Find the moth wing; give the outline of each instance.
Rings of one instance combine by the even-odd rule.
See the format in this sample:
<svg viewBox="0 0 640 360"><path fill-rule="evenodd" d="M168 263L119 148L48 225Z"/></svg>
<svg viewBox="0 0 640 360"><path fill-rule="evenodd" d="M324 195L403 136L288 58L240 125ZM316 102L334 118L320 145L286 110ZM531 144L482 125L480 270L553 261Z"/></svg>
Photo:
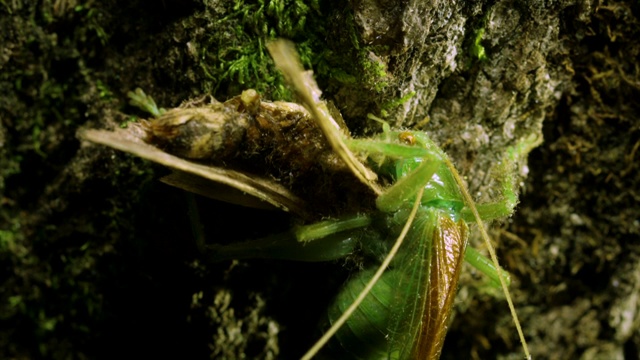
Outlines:
<svg viewBox="0 0 640 360"><path fill-rule="evenodd" d="M246 174L228 169L205 165L189 161L169 154L159 149L145 143L135 134L135 129L130 132L122 130L112 131L89 129L79 130L78 136L83 139L129 153L165 166L175 170L174 174L165 177L161 180L168 184L185 190L216 199L245 206L261 208L274 208L294 213L304 218L306 214L304 201L276 182L256 176Z"/></svg>

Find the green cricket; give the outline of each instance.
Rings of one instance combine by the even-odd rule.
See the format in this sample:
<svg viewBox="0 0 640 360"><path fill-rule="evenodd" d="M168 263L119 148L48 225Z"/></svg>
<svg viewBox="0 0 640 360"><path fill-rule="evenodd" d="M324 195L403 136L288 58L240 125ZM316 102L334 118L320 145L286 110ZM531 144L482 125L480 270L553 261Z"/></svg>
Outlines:
<svg viewBox="0 0 640 360"><path fill-rule="evenodd" d="M511 216L517 203L512 165L540 143L538 139L528 139L511 150L503 161L499 176L502 196L499 201L476 205L448 157L424 132L392 130L384 120L369 116L383 128L379 135L365 139L352 139L340 131L339 121L332 118L313 79L305 74L292 43L279 39L267 45L273 59L324 136L331 149L346 165L351 173L375 196L375 212L350 214L295 228L286 233L226 246L200 244L205 256L214 262L233 258L269 257L307 261L326 261L350 255L358 245L377 265L366 268L347 282L328 311L330 327L301 359L309 359L317 355L332 338L335 344L330 351L340 351L354 358L373 359L439 359L455 297L462 264L465 260L499 284L506 297L526 358L531 358L508 288L509 274L501 269L483 222ZM182 175L166 181L190 191L201 193L192 185L193 177L203 178L229 186L282 209L302 215L305 206L297 196L278 184L242 176L232 170L207 167L165 153L161 150L105 131L88 130L81 133L81 137L161 163L191 177L188 181ZM222 128L219 123L230 117L210 116L204 110L190 109L187 115L172 115L171 120L181 126L197 117L211 128ZM467 244L470 223L476 223L490 255L490 261ZM251 112L259 107L254 92L245 91L232 106ZM391 185L383 186L380 178L391 179ZM291 104L286 109L300 110Z"/></svg>
<svg viewBox="0 0 640 360"><path fill-rule="evenodd" d="M501 269L482 222L511 215L517 202L510 173L505 171L502 181L503 201L476 206L460 177L445 153L422 132L392 131L387 123L383 123L383 133L372 139L349 139L344 141L320 105L320 101L311 90L314 85L305 76L292 44L284 41L268 43L268 48L277 65L316 120L334 149L358 177L377 194L376 205L381 214L372 215L371 222L362 221L362 229L373 227L374 218L382 215L385 226L395 242L376 271L365 271L350 280L338 296L329 313L340 316L332 321L332 326L325 334L302 358L311 359L334 334L346 351L359 358L414 359L439 359L456 291L461 266L464 259L500 283L507 299L527 360L530 356L508 289L507 278ZM476 222L492 258L491 262L467 249L468 228L467 222ZM396 179L395 183L383 190L376 186L353 152L366 155L376 166L376 173ZM341 231L338 219L327 235ZM298 239L304 238L304 231L298 231ZM369 236L361 241L377 240Z"/></svg>

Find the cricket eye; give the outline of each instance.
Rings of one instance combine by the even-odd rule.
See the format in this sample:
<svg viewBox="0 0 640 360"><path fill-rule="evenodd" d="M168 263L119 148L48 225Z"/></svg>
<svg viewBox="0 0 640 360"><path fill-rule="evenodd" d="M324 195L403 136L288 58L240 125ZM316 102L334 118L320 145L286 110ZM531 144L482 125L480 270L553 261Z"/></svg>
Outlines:
<svg viewBox="0 0 640 360"><path fill-rule="evenodd" d="M400 141L408 145L415 145L416 141L415 137L414 136L411 132L407 131L406 131L399 133L398 137Z"/></svg>

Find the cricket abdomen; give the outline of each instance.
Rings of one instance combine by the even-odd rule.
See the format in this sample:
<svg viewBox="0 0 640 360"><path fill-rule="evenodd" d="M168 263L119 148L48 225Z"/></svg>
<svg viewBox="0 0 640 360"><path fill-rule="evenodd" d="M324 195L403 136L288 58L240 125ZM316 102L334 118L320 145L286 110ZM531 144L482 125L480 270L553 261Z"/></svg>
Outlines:
<svg viewBox="0 0 640 360"><path fill-rule="evenodd" d="M389 359L389 336L390 310L394 292L394 284L395 272L391 269L378 281L367 298L340 330L336 334L331 350L338 352L348 353L352 358L363 359ZM372 277L375 269L360 272L349 279L328 310L329 321L332 323L350 306Z"/></svg>

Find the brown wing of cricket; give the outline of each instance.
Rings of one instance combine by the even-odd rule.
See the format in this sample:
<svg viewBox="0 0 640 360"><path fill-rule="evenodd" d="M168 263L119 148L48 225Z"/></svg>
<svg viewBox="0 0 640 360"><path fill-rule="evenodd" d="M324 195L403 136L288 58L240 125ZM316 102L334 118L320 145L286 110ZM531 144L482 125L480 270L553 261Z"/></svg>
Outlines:
<svg viewBox="0 0 640 360"><path fill-rule="evenodd" d="M439 359L447 330L449 318L457 290L457 286L468 238L468 227L463 221L455 222L448 216L442 213L438 217L439 226L435 226L432 246L429 285L427 289L426 303L422 318L422 325L417 335L416 342L412 351L412 358L419 359Z"/></svg>
<svg viewBox="0 0 640 360"><path fill-rule="evenodd" d="M110 131L89 129L80 131L78 135L83 139L129 153L165 166L177 171L174 175L170 175L165 181L169 184L213 198L240 204L263 208L268 204L272 207L294 213L306 218L305 202L278 183L270 180L227 169L195 163L167 153L143 142L131 131ZM217 191L216 184L220 184L237 191L238 198L225 191ZM214 183L206 184L202 178ZM240 196L247 193L250 197Z"/></svg>

